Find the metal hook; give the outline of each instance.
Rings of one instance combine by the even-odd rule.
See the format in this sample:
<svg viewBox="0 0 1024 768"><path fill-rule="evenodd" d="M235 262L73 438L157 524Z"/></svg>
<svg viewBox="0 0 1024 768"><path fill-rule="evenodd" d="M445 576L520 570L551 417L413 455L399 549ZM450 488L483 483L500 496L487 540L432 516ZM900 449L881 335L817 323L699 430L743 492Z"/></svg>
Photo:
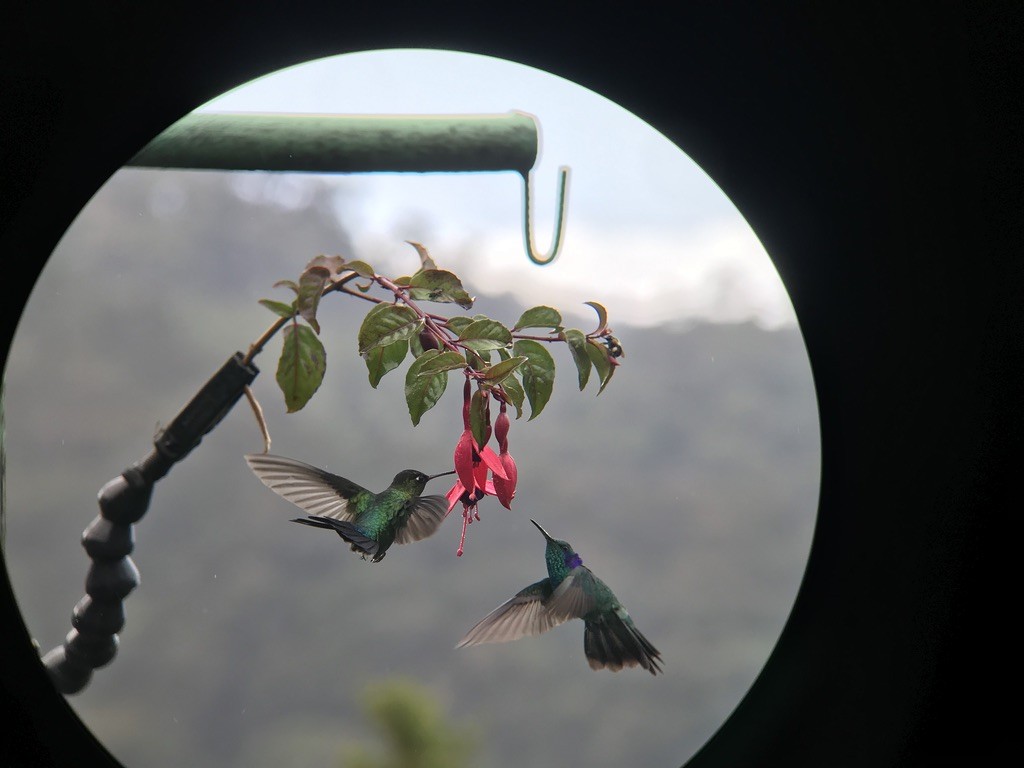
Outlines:
<svg viewBox="0 0 1024 768"><path fill-rule="evenodd" d="M532 262L538 265L545 265L551 263L558 254L561 244L565 227L565 214L567 207L567 188L570 169L566 165L559 168L559 177L555 231L550 252L545 255L538 255L533 240L531 193L532 181L532 172L523 173L524 187L524 237L525 247L528 256Z"/></svg>

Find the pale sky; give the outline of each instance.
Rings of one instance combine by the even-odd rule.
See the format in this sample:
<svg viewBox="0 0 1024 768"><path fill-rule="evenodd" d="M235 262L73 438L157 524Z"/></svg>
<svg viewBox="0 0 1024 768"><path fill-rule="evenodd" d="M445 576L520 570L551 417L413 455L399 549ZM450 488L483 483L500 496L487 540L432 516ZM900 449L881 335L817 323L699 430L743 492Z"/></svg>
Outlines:
<svg viewBox="0 0 1024 768"><path fill-rule="evenodd" d="M456 271L476 293L510 290L523 305L544 303L592 320L592 311L581 303L591 299L607 304L615 320L644 325L701 320L726 321L754 320L768 329L796 323L792 305L770 258L741 214L707 174L664 136L610 100L554 75L503 60L471 54L429 50L389 50L329 57L267 75L207 103L200 110L362 114L446 114L528 112L536 116L541 127L541 149L534 171L534 238L538 251L547 252L553 233L558 167L571 167L567 225L561 254L553 264L538 268L525 257L522 233L522 181L515 172L459 174L362 174L343 177L356 193L347 195L340 214L357 252L379 270L407 271L412 253L405 239L423 241L440 265Z"/></svg>

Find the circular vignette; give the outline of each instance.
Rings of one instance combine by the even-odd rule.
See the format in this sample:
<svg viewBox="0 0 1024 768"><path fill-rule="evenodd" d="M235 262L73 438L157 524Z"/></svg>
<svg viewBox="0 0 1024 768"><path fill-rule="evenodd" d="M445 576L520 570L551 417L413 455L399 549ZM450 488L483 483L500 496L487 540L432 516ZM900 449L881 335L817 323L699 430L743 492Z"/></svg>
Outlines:
<svg viewBox="0 0 1024 768"><path fill-rule="evenodd" d="M840 502L844 466L852 453L874 451L879 463L903 458L894 446L864 432L885 433L880 417L866 406L842 418L839 413L843 395L861 386L875 398L871 405L884 405L884 399L874 395L868 374L835 364L836 351L852 340L857 351L869 348L897 357L897 348L913 353L902 360L901 371L923 370L932 348L901 344L906 339L856 332L851 318L863 318L864 298L887 299L891 294L877 290L878 274L862 263L863 253L885 251L897 271L888 289L894 294L910 283L898 248L907 229L889 216L878 217L868 239L857 226L879 209L866 202L874 190L872 170L879 164L897 168L909 162L920 178L934 179L917 155L900 156L907 133L891 126L886 134L881 115L907 95L891 85L891 75L874 55L879 47L891 51L892 41L871 30L853 42L841 21L824 13L811 17L784 14L770 20L748 10L741 13L708 10L688 17L682 45L675 30L651 28L649 18L635 28L644 32L630 41L628 20L617 23L617 46L633 55L610 61L605 49L583 45L569 58L512 21L502 32L521 31L524 39L535 40L518 54L508 37L464 21L460 27L451 18L420 25L403 44L415 43L433 32L467 48L529 63L602 91L666 133L711 173L749 218L777 262L805 332L822 403L825 461L821 517L808 577L791 624L758 684L713 742L692 763L700 766L727 765L731 757L778 755L792 765L848 754L853 722L871 727L907 709L912 686L928 692L936 686L921 683L949 642L940 638L951 626L940 614L963 605L949 596L955 576L945 575L926 592L919 576L932 563L910 536L896 530L885 548L862 532L866 528L886 528L888 507L875 507L864 493ZM53 126L21 178L33 178L56 190L54 215L41 214L37 197L20 192L21 206L3 242L31 245L20 250L37 270L69 221L102 180L163 124L234 82L241 82L266 67L259 62L266 55L294 62L324 53L323 24L312 28L306 41L265 31L261 52L230 57L211 38L194 45L189 22L181 21L179 40L192 41L193 64L182 74L157 67L157 77L171 106L160 108L161 98L147 94L153 83L153 70L120 71L120 81L105 84L117 95L131 90L155 108L142 129L128 119L117 128L91 131L99 151L84 159L63 130L72 122L51 104L63 98L72 106L86 106L94 96L78 81L61 77L61 69L86 61L97 37L78 42L65 30L66 44L47 62L39 55L24 59L39 65L34 76L23 63L14 69L48 98L27 95L30 113L43 115L42 125ZM870 621L841 634L840 606L861 605L857 596L870 591L884 607L896 605L896 597L887 590L892 575L865 575L863 566L849 568L852 553L874 552L889 565L899 544L909 576L899 598L930 597L938 640L906 671L883 683L891 664L878 663L877 653L844 655L844 651L869 648L876 624ZM40 709L19 709L12 715L27 735L19 756L43 757L43 762L72 764L80 748L96 749L57 696L48 696L29 660L32 649L19 646L3 669L7 690L40 689ZM923 731L896 719L860 745L859 756L884 759L905 748L916 756L930 754L922 740L953 723L946 697L954 692L975 691L955 663L934 707L922 707ZM985 530L970 522L953 523L949 502L931 497L931 523L912 506L900 519L918 521L941 537L955 562L964 555L953 534L965 533L982 536L972 553L987 545ZM112 19L105 43L141 60L176 59L173 43L129 36L126 23ZM907 306L882 300L873 304L872 326L916 327L918 321ZM807 242L807 227L853 234L832 251L827 262ZM841 201L829 196L807 201L822 168L830 168L830 175L850 198ZM994 272L980 267L964 287L968 304L983 307L978 286ZM938 148L962 126L954 121L937 134L922 133L915 146ZM12 286L7 307L6 342L28 288ZM939 198L933 193L903 201L903 214L924 220L925 207ZM813 129L828 124L828 141L860 149L835 165L833 152ZM935 259L950 259L952 243L937 229L928 242ZM920 638L916 615L901 618L890 611L892 630ZM915 96L919 114L933 116L941 112L933 90ZM370 48L388 44L383 25L364 25ZM972 594L982 578L974 567L958 583L959 594ZM882 711L867 716L862 705L879 691L888 691ZM847 658L846 673L834 670L811 683L815 673L837 658ZM80 170L63 191L53 181L61 176L54 166ZM981 706L957 725L980 725L992 710ZM916 50L927 64L942 68L932 48L919 41ZM966 426L957 426L952 432L975 451L975 434ZM916 460L909 473L937 480L937 471ZM862 513L851 537L841 542L839 533L849 533L847 510ZM768 170L786 167L781 188L770 188ZM938 404L946 390L924 392L917 405ZM921 70L900 56L907 79L922 78ZM903 34L913 26L897 14L888 23ZM45 737L48 721L59 726L61 745ZM210 14L210 29L229 29L229 20ZM905 493L906 484L889 478L882 487ZM997 476L1005 464L995 460L985 471L985 477ZM860 424L861 433L830 429L851 422ZM953 25L947 15L936 19L935 26L947 32ZM982 312L969 327L980 331L990 316ZM786 44L782 61L769 55L782 39ZM954 649L976 648L957 634ZM989 437L997 445L1005 444L1005 435L995 430ZM664 93L697 95L692 104ZM790 725L806 715L799 737ZM825 693L811 702L805 694L812 688ZM909 661L909 653L895 650L893 658ZM948 283L939 279L940 298L945 298ZM821 641L810 655L803 654L815 638ZM863 163L866 145L874 150L868 164ZM748 113L748 105L767 106L776 107ZM954 212L949 199L937 209ZM250 68L238 78L225 73ZM248 40L255 36L251 27L243 27ZM906 33L900 43L915 45ZM548 15L556 30L561 20ZM957 475L958 489L969 488ZM18 614L8 612L16 629ZM975 383L987 384L979 372ZM663 79L650 76L660 68ZM959 344L966 333L950 339ZM986 502L971 501L973 510ZM266 16L250 14L265 24ZM14 47L14 56L28 52ZM361 47L344 43L340 49ZM969 615L980 618L977 607ZM789 674L791 683L779 684Z"/></svg>

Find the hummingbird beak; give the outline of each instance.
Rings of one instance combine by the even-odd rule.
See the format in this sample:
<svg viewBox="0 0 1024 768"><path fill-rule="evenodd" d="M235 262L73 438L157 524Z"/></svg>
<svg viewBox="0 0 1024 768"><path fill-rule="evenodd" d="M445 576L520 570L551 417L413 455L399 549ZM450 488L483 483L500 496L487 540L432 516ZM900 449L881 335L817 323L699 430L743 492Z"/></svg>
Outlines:
<svg viewBox="0 0 1024 768"><path fill-rule="evenodd" d="M547 540L552 541L552 538L544 528L535 521L531 519L531 523L533 523L544 536Z"/></svg>
<svg viewBox="0 0 1024 768"><path fill-rule="evenodd" d="M428 476L428 481L443 476L455 474L456 470L453 470L445 472Z"/></svg>

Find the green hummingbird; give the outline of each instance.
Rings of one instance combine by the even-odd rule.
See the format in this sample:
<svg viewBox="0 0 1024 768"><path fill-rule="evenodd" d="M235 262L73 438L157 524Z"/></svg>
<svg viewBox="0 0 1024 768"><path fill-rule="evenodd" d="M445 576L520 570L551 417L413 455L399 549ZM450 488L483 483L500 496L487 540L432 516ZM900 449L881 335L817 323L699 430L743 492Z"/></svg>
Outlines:
<svg viewBox="0 0 1024 768"><path fill-rule="evenodd" d="M369 556L374 563L382 560L392 543L403 544L423 539L433 534L443 521L448 511L448 500L442 495L421 496L427 482L437 477L454 474L454 470L433 475L410 469L399 472L387 488L376 494L357 484L337 475L293 459L267 454L247 454L245 459L258 478L275 493L309 513L306 518L294 518L292 522L334 531L365 559Z"/></svg>
<svg viewBox="0 0 1024 768"><path fill-rule="evenodd" d="M525 588L490 613L469 630L456 647L460 648L491 642L505 642L542 633L572 618L584 620L584 650L590 667L595 670L605 668L618 672L624 667L640 666L655 676L660 670L660 653L636 627L633 620L609 587L581 563L582 559L567 542L554 539L535 521L531 520L547 540L545 555L548 577Z"/></svg>

